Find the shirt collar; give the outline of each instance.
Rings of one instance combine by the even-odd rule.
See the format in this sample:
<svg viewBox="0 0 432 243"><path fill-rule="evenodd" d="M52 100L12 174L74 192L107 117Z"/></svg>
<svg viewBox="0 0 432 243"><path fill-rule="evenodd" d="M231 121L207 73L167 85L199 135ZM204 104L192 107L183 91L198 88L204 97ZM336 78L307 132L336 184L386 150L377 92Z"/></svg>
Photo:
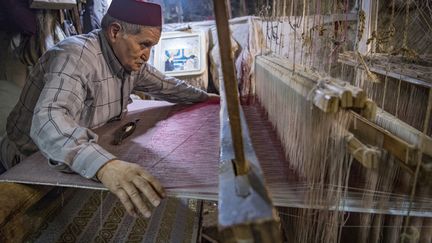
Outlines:
<svg viewBox="0 0 432 243"><path fill-rule="evenodd" d="M100 30L98 34L100 39L101 49L103 55L107 63L113 74L120 78L124 78L125 70L115 55L113 51L111 46L110 46L106 37L103 30Z"/></svg>

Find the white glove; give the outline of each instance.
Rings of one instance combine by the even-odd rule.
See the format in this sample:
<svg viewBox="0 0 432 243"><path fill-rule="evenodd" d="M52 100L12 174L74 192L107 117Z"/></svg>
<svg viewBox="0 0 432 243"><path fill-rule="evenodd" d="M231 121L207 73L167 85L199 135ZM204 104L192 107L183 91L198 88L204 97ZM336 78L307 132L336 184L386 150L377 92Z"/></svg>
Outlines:
<svg viewBox="0 0 432 243"><path fill-rule="evenodd" d="M137 212L140 212L144 216L148 218L151 216L151 210L145 205L145 200L147 200L155 207L159 205L161 200L166 196L163 188L157 179L150 174L143 168L139 165L119 160L112 160L105 164L97 173L97 178L113 193L118 197L130 215L137 217Z"/></svg>

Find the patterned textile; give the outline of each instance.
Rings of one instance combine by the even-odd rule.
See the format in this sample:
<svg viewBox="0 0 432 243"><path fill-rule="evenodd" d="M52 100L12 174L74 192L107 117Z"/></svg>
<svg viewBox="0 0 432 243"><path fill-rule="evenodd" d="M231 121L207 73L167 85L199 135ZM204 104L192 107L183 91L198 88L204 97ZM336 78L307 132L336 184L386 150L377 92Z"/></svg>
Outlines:
<svg viewBox="0 0 432 243"><path fill-rule="evenodd" d="M51 242L162 242L196 242L198 235L199 223L199 219L201 211L201 201L184 199L168 198L162 201L161 205L154 209L152 217L149 220L142 217L136 218L129 216L119 200L111 193L99 191L79 189L69 201L65 202L61 210L49 220L43 224L39 230L26 238L28 242L42 243Z"/></svg>
<svg viewBox="0 0 432 243"><path fill-rule="evenodd" d="M67 201L70 197L71 193L68 191L46 186L41 186L27 185L12 183L4 183L0 185L0 194L2 195L0 198L0 242L5 243L14 242L24 242L28 234L38 229L42 224L46 220L61 207L62 201Z"/></svg>
<svg viewBox="0 0 432 243"><path fill-rule="evenodd" d="M92 178L103 164L116 157L97 144L98 136L89 130L99 127L114 119L118 119L123 115L128 103L129 96L133 89L146 92L154 97L176 103L199 102L207 99L207 94L177 79L165 76L149 65L143 65L140 71L129 73L125 71L115 56L104 35L99 29L88 34L71 37L64 40L43 55L31 73L22 92L19 102L8 118L7 131L9 140L15 144L19 152L27 156L35 152L38 147L45 156L49 158L52 166L60 170L71 170L87 178ZM0 151L4 153L13 151Z"/></svg>

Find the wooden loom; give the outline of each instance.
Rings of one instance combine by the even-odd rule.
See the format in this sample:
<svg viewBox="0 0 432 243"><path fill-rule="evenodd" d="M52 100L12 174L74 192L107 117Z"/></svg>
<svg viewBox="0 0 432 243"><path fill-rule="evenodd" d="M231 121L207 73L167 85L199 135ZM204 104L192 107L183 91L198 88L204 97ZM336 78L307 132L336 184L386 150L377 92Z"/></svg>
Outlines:
<svg viewBox="0 0 432 243"><path fill-rule="evenodd" d="M136 107L131 107L128 118L120 124L109 124L97 131L100 136L101 145L126 160L134 162L144 161L146 167L166 185L170 196L191 197L205 199L216 199L217 193L217 166L211 160L205 161L199 160L199 156L184 157L196 153L189 149L206 144L211 140L211 146L207 148L214 152L212 158L217 158L218 141L214 140L214 133L200 129L212 117L219 111L218 106L203 106L199 105L171 114L172 105L165 103L147 103L147 107L140 106L140 102L134 102ZM261 165L266 170L272 172L265 174L273 200L278 206L312 209L326 209L359 212L377 212L396 215L406 214L407 209L407 198L391 197L401 201L394 205L389 205L384 208L377 206L365 206L361 204L362 193L352 191L339 201L335 200L313 204L307 196L320 193L320 188L307 183L303 189L300 183L292 179L281 185L281 176L290 177L294 175L280 173L279 175L264 161L260 159ZM36 154L23 163L1 177L5 180L23 182L29 182L27 171L31 170L38 175L39 184L42 179L47 180L41 184L85 187L103 189L100 184L83 179L76 175L66 175L49 169L42 155ZM121 146L110 145L111 137L118 126L138 118L143 121L132 136ZM221 177L227 181L231 181L235 179L231 163L224 162ZM197 180L198 176L187 173L191 166L201 166L207 168L206 173L201 176L201 180ZM415 204L412 210L412 215L419 216L424 215L423 207L431 207L426 197L422 207ZM249 149L251 144L245 141L246 155L255 171L258 167ZM167 177L165 171L171 171L180 173L182 179L173 181ZM173 137L167 136L167 130L171 132L174 128L178 133ZM233 183L227 183L227 192L233 193ZM193 136L200 139L187 143L182 142ZM306 112L310 110L310 102L303 97L307 104ZM134 152L139 150L148 151L147 155ZM274 153L270 148L262 145L268 153ZM193 112L206 109L206 113L201 114ZM325 192L331 194L334 189L326 188ZM264 74L266 78L272 77L261 71L257 74ZM232 151L223 156L233 157ZM252 226L253 221L249 218L243 222L249 222ZM255 130L264 130L264 128L254 126ZM274 162L269 155L266 155L269 161ZM372 203L378 204L382 197ZM177 124L188 124L179 128ZM188 161L188 165L183 164L182 160ZM275 166L279 171L284 167ZM226 118L222 118L221 122L226 122ZM21 175L17 174L21 168ZM239 218L231 216L233 220ZM261 63L260 57L257 65ZM345 141L342 146L347 146ZM327 113L334 117L333 113ZM222 159L222 162L230 160ZM33 167L25 167L33 164ZM229 134L226 130L224 134ZM167 144L162 142L167 140ZM276 177L277 181L271 177ZM250 180L256 182L260 180ZM228 204L227 206L238 204Z"/></svg>
<svg viewBox="0 0 432 243"><path fill-rule="evenodd" d="M300 108L306 108L305 113L311 110L315 113L326 113L319 119L333 119L341 113L346 113L346 122L340 131L340 139L336 138L343 146L335 146L339 148L346 148L349 155L369 170L376 170L389 160L383 158L387 152L396 159L398 164L411 175L416 174L416 167L419 156L423 162L424 172L428 170L427 162L431 155L431 138L397 120L391 115L377 109L375 103L367 99L364 90L342 81L328 78L323 78L316 73L297 65L294 69L292 64L279 57L267 57L258 57L257 66L258 86L269 80L277 77L281 90L286 86L294 93L300 94L300 99L305 101ZM249 238L255 233L273 236L277 234L274 230L278 219L272 213L270 200L265 191L259 165L251 152L243 116L240 112L236 112L239 119L236 125L228 124L227 119L229 106L237 95L233 95L229 98L224 96L221 118L222 151L220 180L221 184L221 202L229 202L220 204L221 214L221 227L229 239ZM340 183L337 187L333 188L329 185L330 190L322 190L323 185L317 182L314 177L309 174L311 168L303 168L299 167L302 174L308 178L305 188L306 199L298 203L297 207L306 209L295 216L304 216L311 213L322 222L333 220L337 226L324 224L321 228L314 226L322 240L336 241L338 237L328 236L340 227L337 223L342 221L343 215L336 213L325 214L324 210L347 212L378 213L377 212L392 214L396 217L406 215L411 209L411 214L419 217L424 216L430 217L429 205L425 202L429 199L426 195L422 201L418 198L419 207L415 210L411 207L402 207L410 200L402 197L400 201L392 199L387 204L396 204L393 208L380 206L380 200L384 200L386 196L378 196L379 200L372 200L372 195L360 192L367 203L357 208L348 203L353 192L345 189L345 183ZM250 217L241 217L223 214L232 210L247 214L247 210L243 210L241 206L249 203L237 194L235 185L248 180L250 184L258 183L251 188L259 188L252 193L251 197L259 195L267 200L257 208L264 209L262 214L255 214ZM274 126L280 128L285 123L277 118L277 111L283 111L283 100L276 101L282 106L279 110L263 100L272 96L264 93L258 95L270 116L276 121ZM290 201L296 198L283 197L279 194L288 194L287 191L272 191L274 203L280 206L295 207ZM241 137L243 149L233 149L226 145L233 143L235 148L239 144L234 142ZM317 200L312 197L320 197L320 199L329 199L326 203L313 205ZM246 177L251 179L238 179L238 174L245 174L252 171L252 175ZM230 137L229 127L239 127L233 131L241 133ZM349 169L353 165L343 160L337 160L344 162L342 169ZM381 223L377 216L373 221L374 226ZM301 237L296 239L309 240L313 242L314 238ZM223 80L233 80L232 71L227 71L231 76ZM328 193L336 199L318 195ZM228 90L237 90L231 86L226 85ZM310 223L305 220L306 226L313 228ZM348 175L340 179L348 181ZM239 173L235 174L235 168L239 168ZM365 190L376 190L364 186ZM284 135L281 131L279 136L283 139ZM339 129L339 124L331 128ZM296 224L286 226L295 228ZM233 62L228 58L225 63ZM354 111L345 111L348 107ZM280 214L284 217L284 209ZM238 153L244 150L244 155ZM235 157L235 163L230 162ZM389 191L382 191L383 195ZM267 227L272 230L266 232ZM270 224L261 224L266 221ZM378 180L372 176L372 180ZM375 208L373 204L379 204ZM365 220L371 222L371 218ZM296 140L292 138L291 143ZM235 199L229 198L233 195Z"/></svg>

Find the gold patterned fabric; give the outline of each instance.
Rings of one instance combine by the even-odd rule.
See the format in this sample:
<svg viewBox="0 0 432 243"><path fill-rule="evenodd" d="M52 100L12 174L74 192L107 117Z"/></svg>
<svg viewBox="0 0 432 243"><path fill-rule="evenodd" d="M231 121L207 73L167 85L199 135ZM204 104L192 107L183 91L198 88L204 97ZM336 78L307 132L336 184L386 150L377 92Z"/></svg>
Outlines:
<svg viewBox="0 0 432 243"><path fill-rule="evenodd" d="M43 224L39 231L27 237L27 242L64 242L196 242L198 235L199 223L199 219L201 211L201 201L189 199L169 198L163 200L160 206L154 209L151 219L146 219L142 217L136 218L129 216L119 200L112 194L108 192L91 190L79 189L69 201L65 202L61 210Z"/></svg>

